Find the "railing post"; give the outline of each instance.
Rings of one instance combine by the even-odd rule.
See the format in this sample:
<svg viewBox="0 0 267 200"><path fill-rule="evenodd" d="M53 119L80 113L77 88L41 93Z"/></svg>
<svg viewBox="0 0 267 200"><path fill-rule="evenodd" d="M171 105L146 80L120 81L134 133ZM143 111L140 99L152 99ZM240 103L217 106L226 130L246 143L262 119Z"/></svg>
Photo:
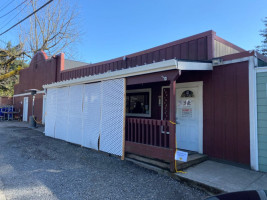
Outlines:
<svg viewBox="0 0 267 200"><path fill-rule="evenodd" d="M170 122L171 120L170 127L170 135L169 140L170 148L172 151L173 157L173 161L171 161L170 166L170 170L171 172L175 172L175 160L176 142L176 124L175 126L176 118L176 80L172 80L170 84Z"/></svg>

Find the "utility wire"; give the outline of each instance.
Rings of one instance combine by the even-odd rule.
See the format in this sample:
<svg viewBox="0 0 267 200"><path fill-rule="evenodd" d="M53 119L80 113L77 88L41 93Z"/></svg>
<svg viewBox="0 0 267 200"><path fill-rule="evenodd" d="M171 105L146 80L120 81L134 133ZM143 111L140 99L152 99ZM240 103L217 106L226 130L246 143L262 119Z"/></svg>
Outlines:
<svg viewBox="0 0 267 200"><path fill-rule="evenodd" d="M1 16L0 17L1 18L2 18L9 14L19 7L27 1L29 0L24 0L24 1L14 8L5 14Z"/></svg>
<svg viewBox="0 0 267 200"><path fill-rule="evenodd" d="M10 1L8 1L7 4L5 4L1 7L0 12L6 8L7 6L8 8L8 4L9 6L12 2L12 0Z"/></svg>
<svg viewBox="0 0 267 200"><path fill-rule="evenodd" d="M0 30L1 30L7 25L20 14L21 14L22 11L29 5L30 1L20 10L21 11L16 14L18 15L16 15L12 18L6 23L4 24L6 25L2 26Z"/></svg>
<svg viewBox="0 0 267 200"><path fill-rule="evenodd" d="M5 31L0 34L0 36L4 34L12 29L24 21L30 17L43 8L52 2L54 0L51 0L49 1L39 8L29 15L23 19L21 20L17 23Z"/></svg>

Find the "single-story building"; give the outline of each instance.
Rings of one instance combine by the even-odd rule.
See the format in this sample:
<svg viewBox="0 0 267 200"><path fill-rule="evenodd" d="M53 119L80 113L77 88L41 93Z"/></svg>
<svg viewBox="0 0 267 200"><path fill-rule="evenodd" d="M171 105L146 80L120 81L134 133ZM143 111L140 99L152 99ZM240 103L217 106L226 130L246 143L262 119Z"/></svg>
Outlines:
<svg viewBox="0 0 267 200"><path fill-rule="evenodd" d="M64 58L64 53L49 58L44 51L40 51L33 57L28 68L24 69L19 72L19 83L14 86L14 92L13 99L14 105L16 109L21 111L20 115L22 116L23 121L27 122L32 114L32 109L33 97L30 91L32 89L36 89L37 93L35 96L34 109L35 109L34 113L37 119L40 123L44 124L45 108L45 104L43 103L45 100L45 92L42 86L50 83L60 81L60 71L86 65L87 63L70 60Z"/></svg>
<svg viewBox="0 0 267 200"><path fill-rule="evenodd" d="M51 60L47 59L42 51L34 57L29 70L33 71L38 68L37 57L47 61L42 73L33 73L28 76L39 82L34 77L41 77L44 90L35 83L25 87L21 76L20 83L24 90L32 88L40 89L45 95L45 115L45 134L50 136L95 149L124 157L125 153L130 153L150 158L161 160L170 164L170 170L175 172L175 164L174 155L177 149L182 149L208 155L209 157L242 164L258 171L257 134L255 123L256 110L254 105L256 89L252 86L254 69L260 63L267 63L267 58L254 51L247 51L217 36L213 30L202 33L179 40L143 51L102 62L64 70L63 54ZM19 104L21 100L16 100L18 96L14 100ZM57 63L55 68L51 63Z"/></svg>

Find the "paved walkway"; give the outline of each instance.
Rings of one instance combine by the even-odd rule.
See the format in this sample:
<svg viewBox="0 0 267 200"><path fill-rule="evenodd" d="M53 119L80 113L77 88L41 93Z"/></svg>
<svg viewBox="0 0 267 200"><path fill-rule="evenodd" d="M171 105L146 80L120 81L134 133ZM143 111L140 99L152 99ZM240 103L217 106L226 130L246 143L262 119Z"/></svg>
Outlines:
<svg viewBox="0 0 267 200"><path fill-rule="evenodd" d="M217 189L226 192L230 192L246 190L267 190L267 173L258 172L246 169L241 168L226 164L224 164L209 160L195 166L189 168L184 171L188 172L184 174L180 173L177 173L177 176L188 179L192 181L206 185Z"/></svg>

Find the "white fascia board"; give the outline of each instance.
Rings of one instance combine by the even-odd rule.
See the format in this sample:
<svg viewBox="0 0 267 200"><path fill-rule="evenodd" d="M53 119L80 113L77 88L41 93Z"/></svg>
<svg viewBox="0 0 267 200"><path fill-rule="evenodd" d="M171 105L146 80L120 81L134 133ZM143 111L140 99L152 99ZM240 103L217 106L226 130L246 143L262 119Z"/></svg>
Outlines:
<svg viewBox="0 0 267 200"><path fill-rule="evenodd" d="M264 67L257 67L256 70L257 73L263 72L267 72L267 66L262 66Z"/></svg>
<svg viewBox="0 0 267 200"><path fill-rule="evenodd" d="M13 97L27 96L32 94L29 92L28 93L24 93L18 94L13 95Z"/></svg>
<svg viewBox="0 0 267 200"><path fill-rule="evenodd" d="M250 61L249 60L250 57L244 57L242 58L234 59L232 60L224 61L220 64L213 65L214 67L223 65L237 63L246 61Z"/></svg>
<svg viewBox="0 0 267 200"><path fill-rule="evenodd" d="M32 94L29 92L26 93L16 94L12 96L14 97L27 96ZM37 94L43 94L46 92L43 90L41 91L37 91Z"/></svg>
<svg viewBox="0 0 267 200"><path fill-rule="evenodd" d="M169 70L176 69L178 70L177 60L173 59L171 60L163 61L155 63L140 66L124 69L122 70L112 71L101 74L89 76L73 79L68 80L54 83L46 85L43 85L44 90L45 89L57 87L63 87L71 85L83 84L86 83L95 82L113 79L122 78L140 75L152 73Z"/></svg>
<svg viewBox="0 0 267 200"><path fill-rule="evenodd" d="M176 61L178 62L178 69L181 70L213 70L213 68L212 63L195 62L180 61Z"/></svg>
<svg viewBox="0 0 267 200"><path fill-rule="evenodd" d="M212 70L212 63L194 62L178 61L175 59L170 59L172 60L168 60L140 66L125 69L121 70L106 72L102 74L95 75L78 78L54 83L46 85L43 85L44 90L45 89L57 87L63 87L73 85L88 83L101 81L113 79L122 78L140 75L170 70L176 69L177 70Z"/></svg>

